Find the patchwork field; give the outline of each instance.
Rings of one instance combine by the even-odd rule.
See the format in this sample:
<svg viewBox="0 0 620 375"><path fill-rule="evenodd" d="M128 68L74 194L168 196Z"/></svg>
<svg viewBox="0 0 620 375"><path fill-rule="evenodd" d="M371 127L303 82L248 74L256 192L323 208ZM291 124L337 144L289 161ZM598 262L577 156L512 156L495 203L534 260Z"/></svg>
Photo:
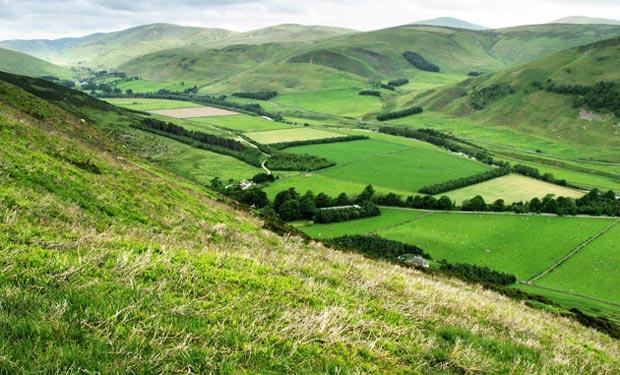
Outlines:
<svg viewBox="0 0 620 375"><path fill-rule="evenodd" d="M221 116L204 117L191 119L193 122L204 124L212 125L231 130L245 132L256 132L291 128L295 126L268 120L261 117L242 114L241 115Z"/></svg>
<svg viewBox="0 0 620 375"><path fill-rule="evenodd" d="M104 100L114 105L126 108L143 111L163 109L168 109L189 108L200 107L201 105L192 102L160 99L127 98L110 98Z"/></svg>
<svg viewBox="0 0 620 375"><path fill-rule="evenodd" d="M327 239L345 235L364 234L368 234L382 228L387 228L391 226L398 225L415 219L427 214L426 212L418 211L396 209L382 208L380 216L338 223L324 224L316 224L310 225L306 222L300 222L296 227L314 238Z"/></svg>
<svg viewBox="0 0 620 375"><path fill-rule="evenodd" d="M226 116L239 115L239 113L223 109L213 107L202 106L198 107L185 108L171 109L167 109L151 110L148 112L155 114L171 117L178 118L188 118L218 116Z"/></svg>
<svg viewBox="0 0 620 375"><path fill-rule="evenodd" d="M579 218L540 216L496 215L449 213L435 213L420 220L393 228L379 231L379 235L387 238L417 245L424 249L436 259L446 259L451 262L462 262L480 265L515 274L519 280L525 280L543 271L583 242L611 223L611 219Z"/></svg>
<svg viewBox="0 0 620 375"><path fill-rule="evenodd" d="M507 203L511 203L521 201L528 201L535 197L542 198L548 194L552 194L558 197L560 196L578 198L584 195L582 192L530 178L518 175L511 174L478 184L445 193L440 195L446 195L459 204L465 200L470 199L477 195L481 196L489 203L501 198Z"/></svg>
<svg viewBox="0 0 620 375"><path fill-rule="evenodd" d="M616 224L614 227L592 242L550 273L534 283L538 285L585 295L613 302L620 303L620 288L618 288L618 271L620 267L620 224Z"/></svg>
<svg viewBox="0 0 620 375"><path fill-rule="evenodd" d="M323 130L304 127L306 128L298 128L277 130L258 132L252 132L245 134L250 138L260 143L266 144L295 141L301 141L339 137L343 135L341 134Z"/></svg>

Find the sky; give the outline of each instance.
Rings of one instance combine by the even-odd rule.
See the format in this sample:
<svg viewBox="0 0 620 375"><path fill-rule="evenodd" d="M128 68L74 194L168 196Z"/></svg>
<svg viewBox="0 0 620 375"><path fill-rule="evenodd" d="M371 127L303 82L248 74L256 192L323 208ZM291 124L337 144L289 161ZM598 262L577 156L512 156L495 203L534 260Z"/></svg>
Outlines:
<svg viewBox="0 0 620 375"><path fill-rule="evenodd" d="M449 16L493 28L530 24L546 23L562 17L577 15L606 18L620 17L620 0L460 0L241 0L0 0L0 40L41 38L50 39L71 36L82 36L97 32L116 31L139 25L155 23L168 23L188 26L215 27L238 31L245 31L285 23L296 23L308 25L330 25L366 31L410 23L414 21Z"/></svg>

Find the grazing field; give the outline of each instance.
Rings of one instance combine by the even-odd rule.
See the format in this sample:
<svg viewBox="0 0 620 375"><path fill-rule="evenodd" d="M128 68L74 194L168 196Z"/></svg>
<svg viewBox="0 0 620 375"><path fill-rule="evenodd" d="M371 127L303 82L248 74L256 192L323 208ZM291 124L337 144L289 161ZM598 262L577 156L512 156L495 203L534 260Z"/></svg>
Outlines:
<svg viewBox="0 0 620 375"><path fill-rule="evenodd" d="M427 214L426 212L418 211L382 208L380 216L361 219L338 223L322 224L318 224L308 225L307 221L296 227L314 238L321 239L327 239L345 235L364 234L368 234L380 228L385 228L418 218L423 215Z"/></svg>
<svg viewBox="0 0 620 375"><path fill-rule="evenodd" d="M306 127L307 128L297 128L247 133L246 135L252 139L260 143L265 144L285 142L296 141L300 141L340 137L342 134Z"/></svg>
<svg viewBox="0 0 620 375"><path fill-rule="evenodd" d="M195 118L199 117L222 116L227 116L238 115L239 113L223 109L212 107L202 106L200 107L169 109L151 110L150 113L171 117L178 118Z"/></svg>
<svg viewBox="0 0 620 375"><path fill-rule="evenodd" d="M359 140L355 141L327 144L310 145L288 148L287 152L303 154L317 155L341 164L375 155L380 155L405 150L409 148L408 146L373 140Z"/></svg>
<svg viewBox="0 0 620 375"><path fill-rule="evenodd" d="M184 144L172 141L166 140L170 145L170 149L164 154L152 157L153 161L167 168L184 177L195 181L202 185L209 185L211 180L215 177L219 177L225 184L230 179L237 181L249 178L264 170L252 166L232 157L194 148Z"/></svg>
<svg viewBox="0 0 620 375"><path fill-rule="evenodd" d="M198 123L208 124L235 131L248 132L256 132L290 128L295 126L264 119L264 118L257 116L253 116L242 114L243 115L204 117L191 119Z"/></svg>
<svg viewBox="0 0 620 375"><path fill-rule="evenodd" d="M578 198L584 195L582 192L530 178L512 174L507 176L503 176L492 180L448 192L440 195L446 195L458 203L462 203L465 200L470 199L477 195L481 196L489 203L501 198L507 203L511 203L521 201L529 201L535 197L542 198L548 194L552 194L558 197L560 196Z"/></svg>
<svg viewBox="0 0 620 375"><path fill-rule="evenodd" d="M618 271L620 267L620 224L616 224L614 227L589 244L553 271L534 283L538 285L580 294L618 303L620 303L620 288L618 288Z"/></svg>
<svg viewBox="0 0 620 375"><path fill-rule="evenodd" d="M124 91L131 90L136 93L151 93L156 92L160 90L177 91L181 92L193 86L193 84L185 84L166 82L157 81L141 80L135 80L131 81L124 81L119 83L114 86Z"/></svg>
<svg viewBox="0 0 620 375"><path fill-rule="evenodd" d="M104 100L114 105L126 108L143 111L163 109L193 108L198 107L202 106L193 102L160 99L126 98L110 98Z"/></svg>
<svg viewBox="0 0 620 375"><path fill-rule="evenodd" d="M376 112L380 111L382 107L382 103L381 99L373 96L360 96L359 92L362 88L358 89L342 89L295 93L279 95L272 101L297 108L301 108L310 111L342 116L357 117L372 112Z"/></svg>
<svg viewBox="0 0 620 375"><path fill-rule="evenodd" d="M328 169L319 173L335 178L361 183L376 185L383 188L405 190L413 193L425 186L431 185L453 179L470 176L490 169L489 166L439 150L432 150L412 148L408 148L400 151L376 155L367 155L345 164ZM325 146L340 147L343 153L349 152L349 143L326 145Z"/></svg>
<svg viewBox="0 0 620 375"><path fill-rule="evenodd" d="M435 213L425 218L414 222L378 232L380 236L419 246L436 259L445 259L454 263L462 262L484 266L516 275L519 280L525 280L543 271L583 242L611 223L611 219L557 217L547 216L533 216L450 213Z"/></svg>

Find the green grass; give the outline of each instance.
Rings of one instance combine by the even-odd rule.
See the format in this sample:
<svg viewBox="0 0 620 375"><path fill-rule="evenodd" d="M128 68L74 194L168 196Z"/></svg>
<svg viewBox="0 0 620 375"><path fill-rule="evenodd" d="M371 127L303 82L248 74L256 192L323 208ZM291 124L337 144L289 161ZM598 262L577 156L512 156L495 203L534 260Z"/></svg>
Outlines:
<svg viewBox="0 0 620 375"><path fill-rule="evenodd" d="M201 107L201 105L195 103L184 101L180 101L161 99L128 98L112 98L104 100L114 105L126 108L137 110L145 111L149 110L166 109L188 108L197 107Z"/></svg>
<svg viewBox="0 0 620 375"><path fill-rule="evenodd" d="M9 73L29 76L34 77L51 76L63 79L67 79L71 77L71 72L67 68L55 65L27 54L22 53L12 50L0 48L0 70Z"/></svg>
<svg viewBox="0 0 620 375"><path fill-rule="evenodd" d="M310 111L342 116L357 117L368 113L380 111L382 107L382 103L379 98L372 96L361 96L358 94L361 89L336 89L286 94L280 95L272 100L292 107L301 108Z"/></svg>
<svg viewBox="0 0 620 375"><path fill-rule="evenodd" d="M375 155L379 156L384 154L397 152L407 150L408 146L373 140L357 140L359 141L344 142L332 144L322 144L302 146L298 147L288 148L286 152L301 154L317 155L336 162L339 164L348 163L360 159Z"/></svg>
<svg viewBox="0 0 620 375"><path fill-rule="evenodd" d="M235 115L231 116L216 116L192 119L195 123L213 125L223 128L243 132L256 132L273 130L291 128L294 126L268 120L258 116L240 115Z"/></svg>
<svg viewBox="0 0 620 375"><path fill-rule="evenodd" d="M422 248L436 259L445 259L453 263L463 262L484 266L500 271L512 273L520 280L526 280L549 267L591 236L595 234L610 223L609 219L578 218L482 214L436 213L423 219L391 229L379 231L379 235L391 239L416 245Z"/></svg>
<svg viewBox="0 0 620 375"><path fill-rule="evenodd" d="M314 224L310 225L306 222L297 223L296 227L312 237L319 239L328 239L345 235L366 234L370 234L381 228L385 228L397 225L407 221L412 220L425 214L425 212L417 211L382 208L380 216L338 223L324 224Z"/></svg>
<svg viewBox="0 0 620 375"><path fill-rule="evenodd" d="M451 374L476 373L619 373L620 367L618 343L604 335L477 287L331 249L293 236L282 237L264 229L264 223L251 213L232 208L226 199L186 179L155 166L133 152L148 149L164 153L173 145L159 137L143 134L113 120L137 120L130 114L117 112L77 92L78 101L59 90L59 101L66 99L66 109L60 109L0 81L0 240L0 373L14 374L87 373L168 373L177 372L237 374L395 373ZM92 115L87 125L80 120L85 110ZM81 102L79 109L69 107L71 102Z"/></svg>
<svg viewBox="0 0 620 375"><path fill-rule="evenodd" d="M300 141L331 138L343 136L341 134L313 128L305 127L303 128L297 128L255 132L245 134L250 138L260 143L266 144L295 141Z"/></svg>
<svg viewBox="0 0 620 375"><path fill-rule="evenodd" d="M529 201L535 197L542 198L549 194L553 194L557 197L563 196L577 198L584 196L582 192L576 190L570 189L538 180L518 175L511 174L488 181L448 192L440 195L446 195L459 204L478 195L482 196L488 204L498 199L502 199L507 203L511 203L521 201Z"/></svg>
<svg viewBox="0 0 620 375"><path fill-rule="evenodd" d="M453 179L473 175L488 170L488 166L438 150L433 151L410 148L400 151L373 156L368 156L357 159L347 164L337 166L320 172L326 176L349 181L374 185L385 188L403 190L411 192L416 192L423 187ZM342 147L344 151L348 145L330 146L333 147Z"/></svg>
<svg viewBox="0 0 620 375"><path fill-rule="evenodd" d="M613 228L585 247L555 270L538 280L535 284L556 289L567 291L618 303L620 299L620 291L617 287L618 279L618 267L620 267L620 254L617 249L620 242L620 227L617 223Z"/></svg>

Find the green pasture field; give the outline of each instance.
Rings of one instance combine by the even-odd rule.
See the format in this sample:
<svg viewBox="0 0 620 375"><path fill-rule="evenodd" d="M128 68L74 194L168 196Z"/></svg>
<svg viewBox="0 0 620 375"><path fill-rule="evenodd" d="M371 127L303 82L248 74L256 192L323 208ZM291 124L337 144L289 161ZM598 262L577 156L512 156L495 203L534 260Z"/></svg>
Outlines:
<svg viewBox="0 0 620 375"><path fill-rule="evenodd" d="M363 156L344 164L319 172L323 175L344 180L372 185L389 189L395 189L416 192L423 187L453 179L470 176L490 169L489 166L442 151L413 148L409 148L400 151L374 155ZM340 148L342 153L354 152L350 149L359 146L348 143L340 143L324 145L326 150Z"/></svg>
<svg viewBox="0 0 620 375"><path fill-rule="evenodd" d="M250 178L255 175L263 171L261 168L254 167L250 165L232 157L194 148L190 146L169 140L171 148L166 153L152 158L154 162L184 177L195 181L203 185L209 185L211 180L215 177L219 177L225 184L231 179L237 181Z"/></svg>
<svg viewBox="0 0 620 375"><path fill-rule="evenodd" d="M317 155L336 162L340 164L346 163L376 155L378 156L389 153L398 152L409 149L408 146L373 140L368 140L359 140L355 141L326 144L320 144L303 146L288 148L286 152L301 154ZM357 133L362 135L364 133Z"/></svg>
<svg viewBox="0 0 620 375"><path fill-rule="evenodd" d="M437 112L425 111L424 113L414 116L388 121L393 125L400 125L415 128L431 128L441 131L454 134L460 137L468 139L494 143L515 148L533 151L540 150L545 153L570 158L595 159L609 156L610 150L597 148L590 145L563 141L557 138L551 138L546 134L538 134L519 132L508 126L494 125L479 123L472 119L445 115ZM488 144L482 144L485 148Z"/></svg>
<svg viewBox="0 0 620 375"><path fill-rule="evenodd" d="M610 219L522 215L448 213L435 213L429 216L411 223L378 232L380 236L394 240L417 245L437 259L446 259L452 263L460 262L486 266L492 269L514 274L519 280L525 280L543 271L583 242L611 223Z"/></svg>
<svg viewBox="0 0 620 375"><path fill-rule="evenodd" d="M192 121L201 124L206 124L241 132L257 132L291 128L295 126L268 120L258 116L243 115L223 116L215 116L190 119Z"/></svg>
<svg viewBox="0 0 620 375"><path fill-rule="evenodd" d="M427 212L387 208L381 208L381 215L376 217L371 217L338 223L322 224L313 224L311 225L307 222L297 222L296 227L310 236L319 239L328 239L346 235L365 234L370 234L380 228L385 228L413 220L425 214Z"/></svg>
<svg viewBox="0 0 620 375"><path fill-rule="evenodd" d="M201 105L192 102L160 99L129 98L110 98L104 100L110 103L117 106L131 109L145 111L149 110L166 109L188 108L197 107L201 107Z"/></svg>
<svg viewBox="0 0 620 375"><path fill-rule="evenodd" d="M286 129L248 133L246 135L250 138L260 143L266 144L295 141L301 141L339 137L343 135L341 134L313 128L303 127L305 128L300 128Z"/></svg>
<svg viewBox="0 0 620 375"><path fill-rule="evenodd" d="M311 111L341 116L354 117L358 117L368 113L381 111L382 105L381 99L373 96L359 96L359 90L351 89L335 89L333 90L323 90L311 92L305 92L285 94L277 96L273 101L293 107L300 108Z"/></svg>
<svg viewBox="0 0 620 375"><path fill-rule="evenodd" d="M521 201L529 201L535 197L542 198L549 194L553 194L557 197L563 196L577 198L581 197L585 194L576 190L552 184L542 181L518 175L513 174L500 177L485 182L473 185L441 194L438 196L446 195L458 204L462 203L465 200L470 199L478 195L482 196L488 204L498 199L502 199L507 203L511 203Z"/></svg>
<svg viewBox="0 0 620 375"><path fill-rule="evenodd" d="M542 278L536 281L535 285L543 286L589 296L613 302L620 303L620 289L618 285L618 271L620 267L620 223L615 226L582 249L557 268Z"/></svg>
<svg viewBox="0 0 620 375"><path fill-rule="evenodd" d="M334 197L344 192L350 197L360 194L368 184L351 182L325 176L319 173L281 172L274 172L280 178L274 182L268 184L264 189L269 198L273 200L278 193L291 188L295 188L298 193L303 194L308 191L312 191L316 194L320 193L324 193ZM393 193L399 195L410 195L411 192L394 189L389 189L373 186L375 192L384 194Z"/></svg>

